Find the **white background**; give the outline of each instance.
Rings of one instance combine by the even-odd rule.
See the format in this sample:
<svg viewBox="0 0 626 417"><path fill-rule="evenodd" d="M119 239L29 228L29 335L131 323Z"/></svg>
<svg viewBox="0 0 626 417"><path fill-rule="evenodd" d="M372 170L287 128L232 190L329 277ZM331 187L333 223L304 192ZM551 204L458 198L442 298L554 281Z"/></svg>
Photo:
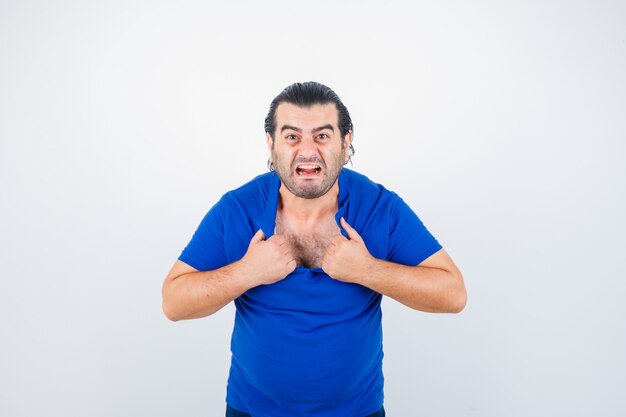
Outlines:
<svg viewBox="0 0 626 417"><path fill-rule="evenodd" d="M469 304L461 315L434 315L413 311L390 299L383 300L386 390L385 405L390 417L437 416L623 416L626 412L626 318L624 273L626 192L626 4L618 1L450 1L378 3L360 1L270 2L150 1L77 2L0 1L0 416L223 416L233 304L207 319L172 323L161 312L161 282L207 210L223 193L264 172L267 155L262 124L271 99L291 82L315 80L331 86L348 106L355 126L354 168L402 195L455 260L466 278Z"/></svg>

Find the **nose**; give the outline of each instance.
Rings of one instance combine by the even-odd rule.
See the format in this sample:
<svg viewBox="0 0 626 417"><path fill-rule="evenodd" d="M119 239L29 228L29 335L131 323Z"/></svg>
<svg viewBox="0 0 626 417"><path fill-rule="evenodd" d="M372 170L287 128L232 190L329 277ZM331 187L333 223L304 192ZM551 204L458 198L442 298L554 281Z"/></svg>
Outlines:
<svg viewBox="0 0 626 417"><path fill-rule="evenodd" d="M313 139L307 139L302 140L298 149L298 153L297 154L298 158L306 159L307 160L319 158L320 156L318 145Z"/></svg>

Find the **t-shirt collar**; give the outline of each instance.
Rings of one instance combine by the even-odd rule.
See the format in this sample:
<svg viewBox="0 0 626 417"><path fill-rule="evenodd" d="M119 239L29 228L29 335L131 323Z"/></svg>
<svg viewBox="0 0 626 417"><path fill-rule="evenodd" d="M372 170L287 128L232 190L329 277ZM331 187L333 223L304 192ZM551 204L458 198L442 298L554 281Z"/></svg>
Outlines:
<svg viewBox="0 0 626 417"><path fill-rule="evenodd" d="M276 217L281 182L276 172L272 172L269 184L265 211L254 219L256 226L262 229L267 239L275 233ZM342 234L347 238L347 233L342 229L339 220L343 216L349 224L350 222L348 215L348 206L349 194L347 173L345 172L348 168L343 168L338 177L339 186L338 203L338 209L335 215L335 219L339 227Z"/></svg>

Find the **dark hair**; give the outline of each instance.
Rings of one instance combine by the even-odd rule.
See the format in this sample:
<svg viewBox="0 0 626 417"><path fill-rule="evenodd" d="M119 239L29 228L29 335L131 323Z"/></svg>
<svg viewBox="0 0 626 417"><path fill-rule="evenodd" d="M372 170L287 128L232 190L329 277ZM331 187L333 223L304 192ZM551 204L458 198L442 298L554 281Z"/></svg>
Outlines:
<svg viewBox="0 0 626 417"><path fill-rule="evenodd" d="M277 96L271 102L267 117L265 119L265 130L274 140L274 135L276 127L276 122L275 115L277 107L282 103L290 103L302 107L309 107L318 104L323 104L334 103L338 112L338 123L342 141L349 131L353 131L353 127L349 112L336 93L328 87L322 84L312 81L301 83L295 83L287 87ZM349 160L354 154L354 148L350 144Z"/></svg>

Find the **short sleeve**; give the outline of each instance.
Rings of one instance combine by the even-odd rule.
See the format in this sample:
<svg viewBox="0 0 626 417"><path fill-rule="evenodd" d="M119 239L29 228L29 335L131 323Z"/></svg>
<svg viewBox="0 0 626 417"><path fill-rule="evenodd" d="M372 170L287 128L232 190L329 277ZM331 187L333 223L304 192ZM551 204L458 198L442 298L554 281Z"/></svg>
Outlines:
<svg viewBox="0 0 626 417"><path fill-rule="evenodd" d="M389 247L387 260L404 265L416 266L441 249L442 247L432 234L428 231L414 211L398 196L396 196L397 200L391 210L389 228Z"/></svg>
<svg viewBox="0 0 626 417"><path fill-rule="evenodd" d="M184 249L178 259L198 270L204 271L217 269L227 264L227 257L224 242L224 231L226 203L224 196L220 201L210 209L201 222L187 246Z"/></svg>

